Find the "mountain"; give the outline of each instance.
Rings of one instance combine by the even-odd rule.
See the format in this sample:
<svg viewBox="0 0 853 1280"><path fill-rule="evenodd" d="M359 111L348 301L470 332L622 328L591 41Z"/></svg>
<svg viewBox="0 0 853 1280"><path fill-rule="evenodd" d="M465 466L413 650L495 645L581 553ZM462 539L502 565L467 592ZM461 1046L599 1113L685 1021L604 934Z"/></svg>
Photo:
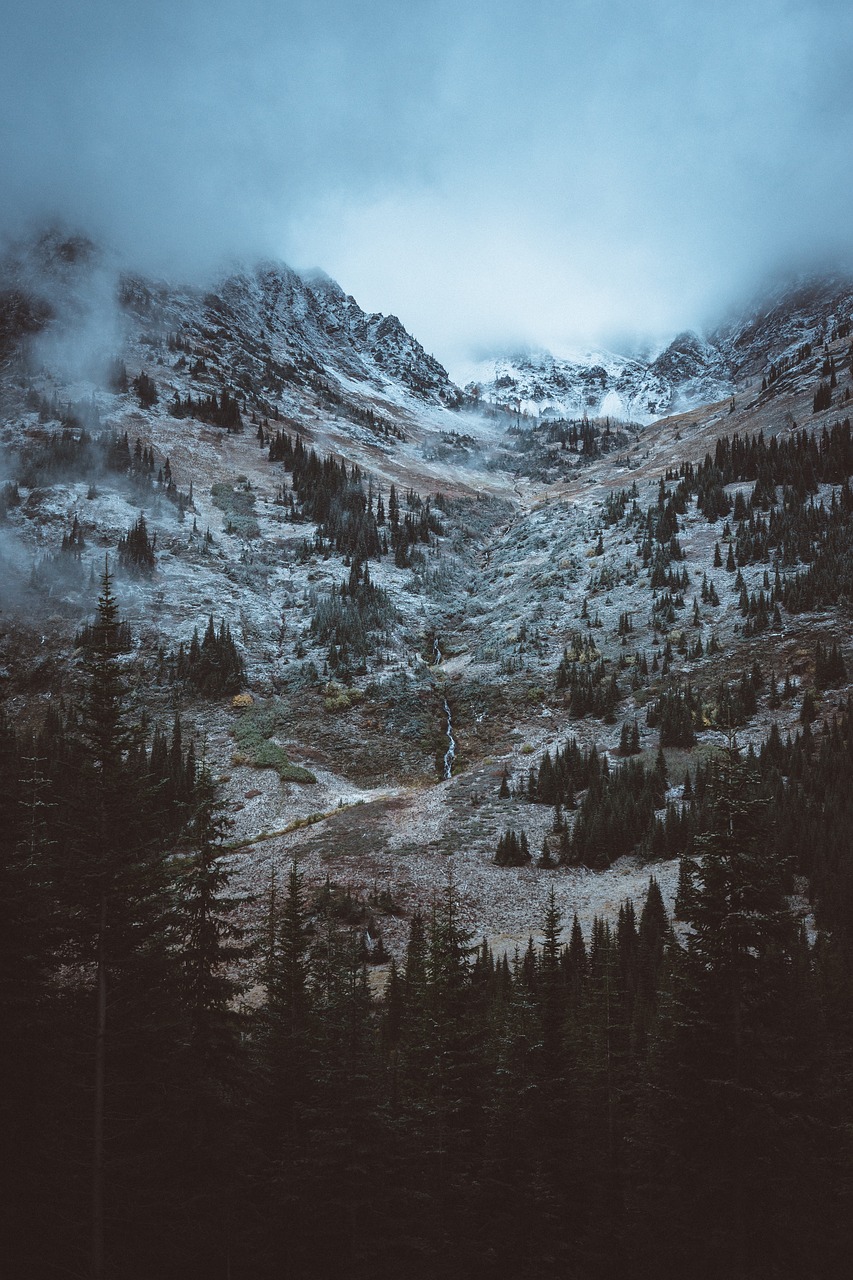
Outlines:
<svg viewBox="0 0 853 1280"><path fill-rule="evenodd" d="M683 411L699 405L723 399L734 390L734 380L731 365L720 346L689 331L679 334L654 360L649 368L670 387L670 404L673 411Z"/></svg>
<svg viewBox="0 0 853 1280"><path fill-rule="evenodd" d="M422 405L455 406L462 398L443 367L409 334L397 317L364 313L355 300L321 272L298 274L283 263L264 263L225 274L207 289L182 287L119 271L86 237L68 237L53 232L12 248L0 265L0 340L7 348L40 332L51 346L61 337L67 346L71 330L88 335L88 350L77 353L78 373L85 371L86 358L118 353L108 348L124 345L162 365L159 349L171 335L174 344L198 347L197 373L190 379L181 360L171 361L168 390L183 395L202 388L215 389L230 383L237 391L262 390L296 413L307 401L322 402L364 426L365 411L390 414Z"/></svg>
<svg viewBox="0 0 853 1280"><path fill-rule="evenodd" d="M845 274L825 276L803 276L784 281L767 290L716 330L708 340L723 354L731 369L733 378L740 384L761 379L773 364L786 359L793 362L806 343L816 348L837 338L840 330L849 330L853 309L853 281Z"/></svg>
<svg viewBox="0 0 853 1280"><path fill-rule="evenodd" d="M228 276L202 299L202 316L220 328L230 329L235 348L234 360L252 377L266 361L285 369L285 380L304 385L318 371L343 386L357 384L356 389L394 399L402 392L427 403L456 405L460 397L443 367L411 336L396 317L366 313L333 281L318 271L303 277L282 264L270 263Z"/></svg>
<svg viewBox="0 0 853 1280"><path fill-rule="evenodd" d="M459 391L450 381L446 370L407 331L396 316L364 313L353 298L345 293L336 282L321 272L313 272L299 278L317 310L317 319L314 331L321 353L331 342L341 354L341 360L365 367L376 377L378 371L380 386L394 379L423 400L452 405L459 404ZM267 270L274 281L277 273L275 266Z"/></svg>
<svg viewBox="0 0 853 1280"><path fill-rule="evenodd" d="M661 352L647 359L628 357L604 350L580 351L562 359L546 351L529 351L493 356L466 367L462 377L466 393L480 401L534 417L609 417L646 424L668 414L682 412L750 390L780 361L793 364L806 343L816 347L840 335L853 315L853 282L844 275L797 278L777 284L704 336L689 331L676 335Z"/></svg>
<svg viewBox="0 0 853 1280"><path fill-rule="evenodd" d="M641 360L602 350L574 354L569 358L559 358L548 352L524 352L485 360L466 370L465 392L487 403L534 416L565 417L610 417L645 424L665 415L730 395L732 384L728 362L720 348L690 332L678 336L655 360Z"/></svg>
<svg viewBox="0 0 853 1280"><path fill-rule="evenodd" d="M853 972L853 634L853 451L849 289L820 281L761 301L706 338L685 332L647 362L595 352L564 362L540 352L492 363L491 381L465 397L395 317L367 314L330 279L272 263L231 271L205 290L122 273L88 240L48 237L8 255L0 282L0 878L5 1110L26 1276L105 1274L120 1276L431 1276L692 1274L706 1276L844 1275L850 1244L838 1238L849 1110L849 974Z"/></svg>
<svg viewBox="0 0 853 1280"><path fill-rule="evenodd" d="M850 395L849 332L853 291L843 280L807 281L758 301L705 337L683 332L647 360L593 351L562 360L543 352L518 353L471 369L465 396L396 317L367 313L330 278L272 263L232 270L203 289L122 272L89 240L52 235L10 250L0 272L0 686L13 716L35 726L50 697L80 693L81 647L107 557L131 638L124 661L141 717L168 729L176 707L214 767L245 853L241 874L251 891L262 889L264 860L297 854L311 877L345 873L356 886L390 882L406 912L441 888L451 856L466 884L466 925L524 942L539 916L544 871L495 868L495 847L507 827L525 831L534 851L551 837L552 808L529 800L529 775L575 735L618 765L625 725L651 760L661 738L655 710L672 689L696 688L695 733L708 753L724 739L730 691L757 659L767 682L737 727L744 742L759 746L771 723L770 676L790 676L786 701L772 712L783 733L796 730L804 691L813 687L814 644L840 641L853 670L843 619L846 561L821 570L824 596L806 609L783 580L804 572L826 530L804 533L808 502L838 498L847 458L840 424ZM188 680L185 658L211 619L228 629L245 671L245 704ZM807 428L808 467L774 458L745 465L742 457L697 485L696 472L725 436L758 437L790 450L795 423ZM584 922L618 892L640 892L648 874L638 837L617 873L604 852L579 910ZM787 545L765 543L771 505L800 470L805 477L784 511ZM668 902L678 873L674 856L655 865ZM567 908L581 881L565 866L557 886ZM393 915L381 923L388 946L399 950L403 927ZM813 405L822 380L830 403ZM834 694L816 691L827 715ZM512 794L498 794L504 772Z"/></svg>

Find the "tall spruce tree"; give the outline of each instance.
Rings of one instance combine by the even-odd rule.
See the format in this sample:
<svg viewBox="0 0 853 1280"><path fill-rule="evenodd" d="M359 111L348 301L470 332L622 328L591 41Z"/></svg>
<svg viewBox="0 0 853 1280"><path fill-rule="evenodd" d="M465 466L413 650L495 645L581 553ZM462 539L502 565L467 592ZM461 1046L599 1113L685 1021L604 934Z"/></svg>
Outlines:
<svg viewBox="0 0 853 1280"><path fill-rule="evenodd" d="M82 707L78 768L77 829L71 845L73 874L63 878L64 907L74 921L74 956L94 971L92 1173L92 1274L104 1276L111 1253L105 1230L109 1216L113 1247L121 1230L125 1247L130 1239L140 1245L146 1229L137 1210L143 1181L147 1189L157 1185L152 1171L158 1126L169 1127L163 1085L173 1067L179 1041L178 970L172 888L172 868L146 803L147 770L128 723L128 699L120 663L120 621L107 564L91 641L85 655L87 685ZM138 1146L136 1168L110 1156L121 1149L114 1136L119 1116L147 1113L146 1143ZM112 1186L109 1215L106 1199Z"/></svg>
<svg viewBox="0 0 853 1280"><path fill-rule="evenodd" d="M243 929L236 921L236 912L243 899L234 895L229 886L233 873L223 842L229 823L208 767L204 765L194 783L193 811L187 833L189 847L180 864L178 922L182 941L183 991L190 1045L199 1073L204 1078L218 1077L234 1054L240 1027L233 1006L240 987L232 975L235 965L247 955Z"/></svg>
<svg viewBox="0 0 853 1280"><path fill-rule="evenodd" d="M818 1204L829 1191L815 1135L819 1130L814 1046L820 1039L803 997L803 972L811 965L784 894L784 869L773 856L767 803L756 771L730 746L716 776L707 830L695 838L697 862L684 914L690 928L685 948L670 946L673 980L658 1033L648 1088L643 1097L634 1149L643 1153L636 1175L642 1266L656 1256L666 1275L688 1264L702 1277L788 1275L794 1257L807 1274L819 1233L803 1229L803 1214L796 1211L797 1186L801 1183L818 1221L827 1219ZM704 1242L697 1258L696 1241Z"/></svg>

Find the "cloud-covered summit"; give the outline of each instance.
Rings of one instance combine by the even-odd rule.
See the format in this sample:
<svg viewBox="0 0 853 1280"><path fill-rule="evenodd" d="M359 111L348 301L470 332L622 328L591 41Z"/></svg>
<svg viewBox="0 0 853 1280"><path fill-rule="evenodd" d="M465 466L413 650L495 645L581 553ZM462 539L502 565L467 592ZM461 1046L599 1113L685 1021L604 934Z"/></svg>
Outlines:
<svg viewBox="0 0 853 1280"><path fill-rule="evenodd" d="M227 258L274 254L299 265L318 263L371 310L393 311L446 363L477 345L542 342L556 351L577 341L662 336L713 320L726 302L771 270L821 259L847 263L853 246L848 214L851 182L845 160L853 103L849 80L853 11L835 0L780 5L760 0L698 8L667 0L555 3L544 0L523 9L504 0L480 0L462 7L438 0L407 8L381 0L366 7L342 0L325 3L140 0L137 5L12 0L5 7L0 69L0 181L4 195L2 229L14 232L32 221L58 217L108 241L137 266L183 276L218 269Z"/></svg>

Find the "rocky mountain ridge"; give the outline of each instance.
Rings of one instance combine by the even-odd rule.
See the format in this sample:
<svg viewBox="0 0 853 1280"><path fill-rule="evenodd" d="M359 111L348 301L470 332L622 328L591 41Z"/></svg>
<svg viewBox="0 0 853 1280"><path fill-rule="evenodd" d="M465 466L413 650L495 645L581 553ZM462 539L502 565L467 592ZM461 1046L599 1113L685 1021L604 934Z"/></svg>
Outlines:
<svg viewBox="0 0 853 1280"><path fill-rule="evenodd" d="M683 412L753 389L780 359L790 359L806 344L821 346L849 324L853 309L853 283L843 275L801 278L777 286L704 336L689 330L677 335L654 358L631 357L600 349L560 358L547 351L510 353L485 359L466 370L465 391L479 402L531 417L608 417L646 424L669 414Z"/></svg>
<svg viewBox="0 0 853 1280"><path fill-rule="evenodd" d="M116 353L109 348L142 341L153 353L171 337L174 346L196 344L208 368L196 365L199 382L219 378L238 391L266 389L271 400L282 395L296 412L307 395L329 399L344 411L353 406L357 422L373 400L379 411L424 405L456 407L462 398L443 368L393 315L367 314L333 281L318 271L301 275L282 263L264 263L227 272L208 288L176 286L118 270L97 247L83 237L68 238L52 232L37 240L11 247L0 265L0 335L6 347L73 329L90 336L89 349L75 353L77 367L67 373L93 373L92 362ZM175 388L183 391L180 362L173 362Z"/></svg>
<svg viewBox="0 0 853 1280"><path fill-rule="evenodd" d="M737 386L760 381L768 372L771 365L786 357L790 359L806 344L816 349L848 333L853 315L853 282L846 274L837 274L801 276L776 285L717 329L709 339L727 361Z"/></svg>
<svg viewBox="0 0 853 1280"><path fill-rule="evenodd" d="M453 858L470 927L524 941L550 884L584 920L648 878L644 860L630 852L605 868L494 867L494 849L507 826L525 831L534 852L551 838L552 807L529 800L529 777L572 736L620 766L624 730L636 731L641 760L652 763L660 740L653 710L672 689L694 686L697 746L672 752L668 803L678 804L684 769L725 742L724 691L759 659L767 680L739 734L758 746L773 720L796 734L803 681L810 682L815 639L846 644L837 608L789 612L757 547L765 536L767 486L755 500L740 461L697 487L677 469L698 466L722 436L758 434L790 444L798 422L812 441L843 418L851 389L844 295L832 291L728 329L725 341L757 370L722 400L622 431L595 420L569 426L487 412L474 396L457 408L453 383L393 317L368 316L329 279L270 265L233 273L204 293L124 275L119 285L83 245L53 245L51 263L7 276L7 343L0 381L0 682L14 714L35 724L58 690L73 696L82 661L74 640L90 617L107 556L132 644L123 659L139 712L166 729L177 707L213 765L233 819L244 883L258 891L270 861L295 857L320 882L330 867L356 884L388 883L405 906L428 902ZM681 334L651 366L593 365L577 374L578 386L662 394L668 387L713 386L726 357L723 345ZM246 670L243 701L196 695L181 675L180 651L207 632L210 617L227 627ZM801 346L806 333L815 347L761 390L756 373ZM838 376L825 409L814 409L826 337ZM121 553L142 516L148 540L141 566ZM840 472L827 471L814 498L838 502ZM677 866L672 858L654 865L666 895L674 893ZM542 360L535 376L556 386L562 370ZM770 706L770 675L789 690L775 710ZM404 935L393 919L382 924L390 946ZM361 520L366 539L349 535Z"/></svg>

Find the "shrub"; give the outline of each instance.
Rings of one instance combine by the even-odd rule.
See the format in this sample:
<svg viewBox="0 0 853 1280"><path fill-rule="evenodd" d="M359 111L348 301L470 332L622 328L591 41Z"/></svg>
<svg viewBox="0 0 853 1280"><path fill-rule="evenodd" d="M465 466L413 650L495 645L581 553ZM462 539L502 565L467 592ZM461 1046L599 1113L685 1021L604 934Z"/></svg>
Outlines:
<svg viewBox="0 0 853 1280"><path fill-rule="evenodd" d="M315 783L317 778L308 770L292 764L284 750L271 738L283 725L283 716L278 708L260 708L254 707L241 712L235 723L233 733L239 749L233 758L236 764L245 763L257 768L274 768L283 781Z"/></svg>

